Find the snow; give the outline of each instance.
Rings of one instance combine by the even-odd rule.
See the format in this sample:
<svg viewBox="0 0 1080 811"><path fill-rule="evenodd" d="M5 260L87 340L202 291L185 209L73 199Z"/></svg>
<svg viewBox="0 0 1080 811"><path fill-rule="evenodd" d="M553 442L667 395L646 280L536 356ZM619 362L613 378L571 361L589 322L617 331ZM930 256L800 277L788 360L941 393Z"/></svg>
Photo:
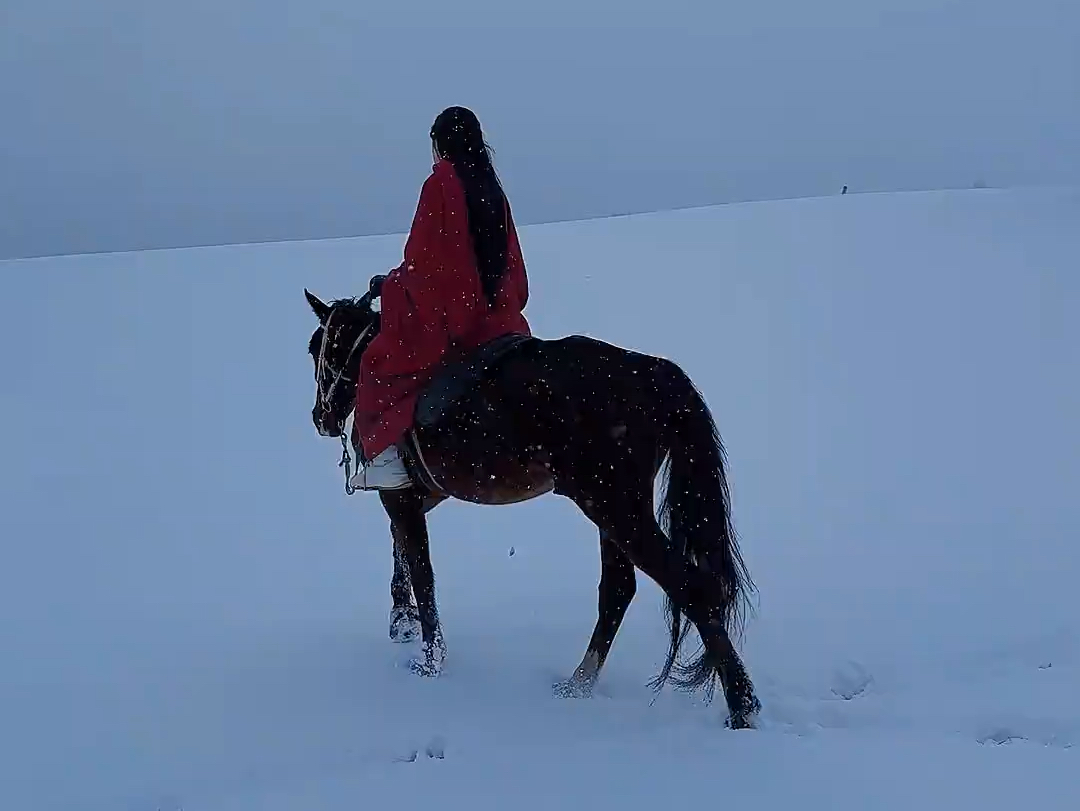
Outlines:
<svg viewBox="0 0 1080 811"><path fill-rule="evenodd" d="M448 809L661 808L678 799L741 808L1077 808L1080 730L1080 498L1080 367L1080 192L1068 189L863 195L738 205L522 229L533 294L528 316L543 336L581 332L679 360L706 394L729 449L736 523L762 598L742 649L764 705L761 730L734 733L721 728L722 704L646 688L666 650L659 591L644 576L593 699L555 699L550 686L576 666L593 627L599 563L595 528L558 496L500 509L448 503L431 515L433 555L449 657L441 680L420 681L403 666L416 649L388 641L390 555L387 521L373 495L344 496L336 442L315 435L306 286L325 298L356 293L400 256L401 236L0 262L0 415L5 475L0 500L0 795L6 808L220 811L439 807Z"/></svg>

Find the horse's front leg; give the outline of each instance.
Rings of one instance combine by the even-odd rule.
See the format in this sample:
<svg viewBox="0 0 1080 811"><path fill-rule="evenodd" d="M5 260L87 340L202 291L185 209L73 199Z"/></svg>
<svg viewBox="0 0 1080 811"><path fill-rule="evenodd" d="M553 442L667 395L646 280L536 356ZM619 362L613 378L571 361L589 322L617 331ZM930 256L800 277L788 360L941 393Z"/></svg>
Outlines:
<svg viewBox="0 0 1080 811"><path fill-rule="evenodd" d="M436 604L434 578L430 557L429 541L426 523L424 495L413 488L380 492L381 501L392 523L395 539L399 542L412 584L412 589L416 602L423 642L421 659L414 663L414 669L420 676L435 677L441 674L446 652Z"/></svg>
<svg viewBox="0 0 1080 811"><path fill-rule="evenodd" d="M414 641L421 633L418 610L413 600L413 591L409 567L406 561L400 532L395 524L391 521L391 533L393 540L393 571L390 586L392 601L389 632L390 639L397 643L406 643Z"/></svg>

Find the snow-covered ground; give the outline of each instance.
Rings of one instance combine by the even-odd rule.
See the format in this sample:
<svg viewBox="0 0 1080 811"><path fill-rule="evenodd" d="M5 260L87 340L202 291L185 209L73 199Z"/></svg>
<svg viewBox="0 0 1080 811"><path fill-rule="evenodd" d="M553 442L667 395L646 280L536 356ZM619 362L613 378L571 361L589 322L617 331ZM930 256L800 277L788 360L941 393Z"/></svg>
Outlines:
<svg viewBox="0 0 1080 811"><path fill-rule="evenodd" d="M535 330L549 337L577 331L679 360L705 392L729 448L736 520L761 596L743 648L765 706L760 731L721 729L722 707L674 692L654 698L646 686L666 652L659 591L644 578L594 699L555 699L550 685L575 667L593 626L599 565L595 529L558 496L506 508L445 504L432 515L433 553L450 656L443 679L423 682L401 666L413 651L388 641L390 546L386 520L374 496L342 494L337 444L316 435L310 421L314 382L305 344L314 325L302 288L330 297L356 293L400 256L401 236L0 263L0 450L0 804L9 810L314 811L344 809L657 809L684 804L753 809L1080 808L1080 193L978 190L761 203L523 229Z"/></svg>

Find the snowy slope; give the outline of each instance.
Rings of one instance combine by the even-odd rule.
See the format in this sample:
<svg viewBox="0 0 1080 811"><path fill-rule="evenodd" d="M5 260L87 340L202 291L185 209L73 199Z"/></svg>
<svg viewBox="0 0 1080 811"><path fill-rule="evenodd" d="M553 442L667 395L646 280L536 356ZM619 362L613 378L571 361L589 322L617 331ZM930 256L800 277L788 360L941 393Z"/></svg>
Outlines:
<svg viewBox="0 0 1080 811"><path fill-rule="evenodd" d="M677 359L705 391L729 448L737 524L762 600L743 649L765 705L762 730L737 734L720 729L722 709L676 693L653 698L646 686L666 651L658 591L644 579L593 700L556 700L549 685L576 665L593 625L599 565L595 531L570 504L554 496L507 508L445 504L432 516L433 552L450 657L443 679L424 683L399 667L412 652L386 639L390 562L387 523L374 497L343 495L334 442L317 437L309 422L314 386L305 344L313 326L301 289L329 296L353 294L400 256L401 236L0 263L0 436L4 472L0 500L0 797L5 808L224 811L442 807L446 809L659 808L681 799L736 808L1077 808L1080 804L1080 498L1080 276L1080 196L1075 191L979 191L762 203L529 228L522 233L532 281L531 323L544 336L581 332Z"/></svg>

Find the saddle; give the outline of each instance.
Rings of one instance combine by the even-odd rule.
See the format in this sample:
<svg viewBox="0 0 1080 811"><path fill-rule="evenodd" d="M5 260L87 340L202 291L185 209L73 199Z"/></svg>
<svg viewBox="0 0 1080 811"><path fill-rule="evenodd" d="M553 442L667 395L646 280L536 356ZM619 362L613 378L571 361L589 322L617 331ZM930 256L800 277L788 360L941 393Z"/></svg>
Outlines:
<svg viewBox="0 0 1080 811"><path fill-rule="evenodd" d="M484 380L489 370L510 352L524 343L535 339L525 334L508 334L483 345L464 358L447 363L438 370L419 395L414 412L414 425L400 447L413 480L431 493L444 495L448 492L428 464L416 433L417 428L431 428L437 425Z"/></svg>
<svg viewBox="0 0 1080 811"><path fill-rule="evenodd" d="M436 373L419 395L414 412L414 422L416 426L429 428L436 425L466 396L485 378L490 368L516 347L533 338L529 335L512 333L495 339L475 350L465 358L447 363Z"/></svg>

